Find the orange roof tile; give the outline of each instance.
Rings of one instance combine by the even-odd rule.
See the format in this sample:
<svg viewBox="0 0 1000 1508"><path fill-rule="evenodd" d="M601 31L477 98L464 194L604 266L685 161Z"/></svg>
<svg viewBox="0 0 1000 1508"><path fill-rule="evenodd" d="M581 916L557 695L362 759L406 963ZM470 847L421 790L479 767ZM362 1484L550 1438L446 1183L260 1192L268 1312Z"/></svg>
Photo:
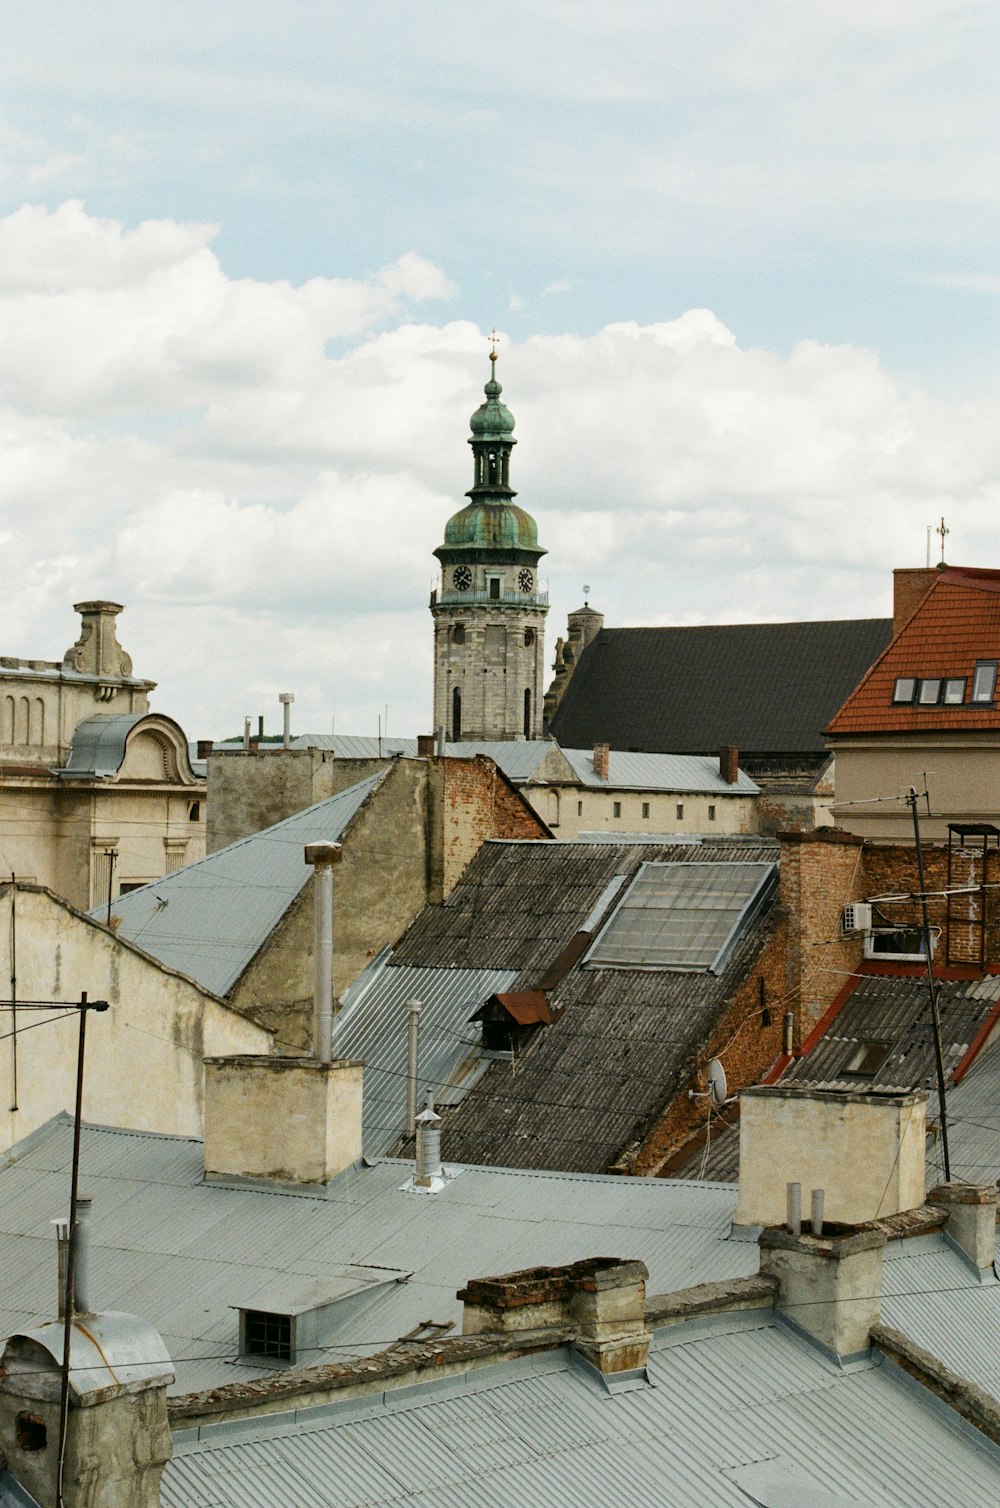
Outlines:
<svg viewBox="0 0 1000 1508"><path fill-rule="evenodd" d="M829 735L957 729L1000 729L1000 699L991 704L970 705L973 676L977 660L1000 659L1000 571L974 568L946 567L906 622L831 721L826 731ZM966 702L962 705L893 705L893 693L897 677L936 678L966 678Z"/></svg>

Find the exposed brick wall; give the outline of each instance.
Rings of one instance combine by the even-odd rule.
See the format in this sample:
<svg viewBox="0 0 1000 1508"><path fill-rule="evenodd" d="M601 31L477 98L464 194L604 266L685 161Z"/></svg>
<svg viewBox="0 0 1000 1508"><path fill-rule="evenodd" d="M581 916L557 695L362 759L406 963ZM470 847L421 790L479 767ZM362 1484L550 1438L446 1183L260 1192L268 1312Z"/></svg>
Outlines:
<svg viewBox="0 0 1000 1508"><path fill-rule="evenodd" d="M870 843L865 844L863 862L865 896L915 892L918 888L916 853L912 844ZM928 911L931 927L941 927L941 935L935 946L935 958L942 965L951 953L953 962L972 961L973 954L978 957L979 941L975 930L959 926L953 939L949 939L946 902L943 896L929 898ZM948 845L923 845L924 879L926 891L943 891L948 885ZM987 891L985 962L988 967L1000 964L1000 902L997 891ZM878 909L887 920L908 925L920 925L921 916L919 901L882 903ZM981 864L966 852L956 854L952 877L953 887L979 883L982 875ZM1000 881L1000 855L993 849L989 861L988 879L991 884ZM967 898L955 897L954 910L970 908L979 915L979 896Z"/></svg>
<svg viewBox="0 0 1000 1508"><path fill-rule="evenodd" d="M484 842L490 838L513 839L548 839L552 836L545 824L487 756L477 756L472 759L444 758L433 762L434 782L440 799L440 817L436 824L440 837L440 854L434 854L437 886L432 885L431 900L439 898L434 892L439 887L441 900L448 895Z"/></svg>
<svg viewBox="0 0 1000 1508"><path fill-rule="evenodd" d="M861 839L823 828L813 833L789 833L781 835L780 891L782 903L789 915L786 995L796 1018L796 1048L839 992L847 976L857 970L862 958L862 943L856 938L841 939L841 911L846 902L863 898L865 892Z"/></svg>
<svg viewBox="0 0 1000 1508"><path fill-rule="evenodd" d="M759 1083L782 1051L789 918L779 912L758 957L732 997L704 1047L700 1049L690 1075L665 1111L645 1135L628 1171L654 1175L665 1171L674 1154L706 1126L709 1102L704 1096L707 1086L707 1066L712 1057L720 1057L726 1072L730 1095L747 1085ZM761 1011L761 980L768 1019L766 1024ZM717 1116L713 1117L713 1129L722 1128ZM689 1089L694 1089L700 1098L690 1098Z"/></svg>

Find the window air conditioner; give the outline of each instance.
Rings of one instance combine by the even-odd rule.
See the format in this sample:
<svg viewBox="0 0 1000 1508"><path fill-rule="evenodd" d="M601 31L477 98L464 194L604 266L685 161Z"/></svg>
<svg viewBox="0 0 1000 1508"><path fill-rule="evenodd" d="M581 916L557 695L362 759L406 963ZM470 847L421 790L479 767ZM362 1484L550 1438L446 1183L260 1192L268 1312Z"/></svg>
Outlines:
<svg viewBox="0 0 1000 1508"><path fill-rule="evenodd" d="M872 927L872 907L870 903L855 902L846 904L843 908L841 918L841 929L844 936L862 933L870 932Z"/></svg>

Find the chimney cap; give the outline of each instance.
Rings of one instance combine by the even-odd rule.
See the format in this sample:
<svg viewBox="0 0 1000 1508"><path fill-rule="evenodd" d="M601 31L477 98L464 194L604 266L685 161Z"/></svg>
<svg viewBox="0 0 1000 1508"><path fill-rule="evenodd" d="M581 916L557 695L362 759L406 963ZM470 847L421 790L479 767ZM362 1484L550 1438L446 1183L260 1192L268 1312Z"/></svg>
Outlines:
<svg viewBox="0 0 1000 1508"><path fill-rule="evenodd" d="M305 845L304 852L305 862L315 866L340 863L342 859L342 844L330 842L320 842Z"/></svg>
<svg viewBox="0 0 1000 1508"><path fill-rule="evenodd" d="M286 704L294 703L295 697L294 692L280 692L278 696L279 703Z"/></svg>

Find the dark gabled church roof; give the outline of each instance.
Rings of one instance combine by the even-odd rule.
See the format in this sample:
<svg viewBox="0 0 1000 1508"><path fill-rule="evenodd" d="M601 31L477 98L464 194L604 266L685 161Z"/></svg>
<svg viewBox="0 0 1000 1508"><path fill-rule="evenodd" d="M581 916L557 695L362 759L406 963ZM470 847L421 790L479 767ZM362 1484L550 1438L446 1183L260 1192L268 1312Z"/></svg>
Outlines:
<svg viewBox="0 0 1000 1508"><path fill-rule="evenodd" d="M822 753L825 727L891 639L890 619L855 620L652 628L603 629L582 654L553 719L551 733L563 747L586 748L605 741L618 750L713 754L724 744L735 744L743 755Z"/></svg>

